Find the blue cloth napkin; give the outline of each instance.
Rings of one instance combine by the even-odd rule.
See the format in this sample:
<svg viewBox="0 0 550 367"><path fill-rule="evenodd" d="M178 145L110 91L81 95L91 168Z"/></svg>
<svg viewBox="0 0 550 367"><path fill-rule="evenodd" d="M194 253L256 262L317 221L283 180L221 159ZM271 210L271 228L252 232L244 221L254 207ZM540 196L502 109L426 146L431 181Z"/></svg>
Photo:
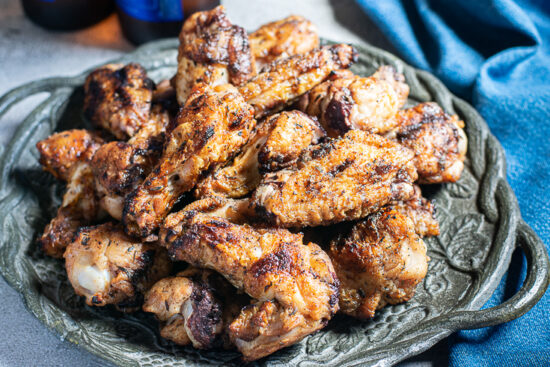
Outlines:
<svg viewBox="0 0 550 367"><path fill-rule="evenodd" d="M415 66L436 74L453 92L470 101L487 121L492 131L503 145L506 152L508 168L508 179L518 198L523 217L535 230L547 246L550 242L550 90L550 0L403 0L356 0L399 51L404 59ZM451 365L466 366L550 366L550 297L548 293L531 311L519 319L500 326L478 330L459 332L449 339ZM512 295L520 288L525 275L526 263L516 253L509 272L486 307L497 305Z"/></svg>

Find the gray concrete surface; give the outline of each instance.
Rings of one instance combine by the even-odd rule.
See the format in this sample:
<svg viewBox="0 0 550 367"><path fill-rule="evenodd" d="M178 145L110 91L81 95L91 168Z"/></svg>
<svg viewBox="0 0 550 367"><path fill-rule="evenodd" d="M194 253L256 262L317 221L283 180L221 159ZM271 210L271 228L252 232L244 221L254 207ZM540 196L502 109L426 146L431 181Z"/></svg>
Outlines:
<svg viewBox="0 0 550 367"><path fill-rule="evenodd" d="M0 0L0 95L21 84L44 77L77 74L90 67L121 55L134 47L123 38L115 14L95 26L77 32L67 33L46 31L36 26L25 18L19 1ZM102 366L106 364L88 353L69 343L61 340L27 312L21 297L0 278L0 367L51 366ZM317 24L322 36L339 41L360 43L365 42L396 52L352 0L230 0L223 1L233 21L248 29L253 29L261 24L293 13L305 16ZM8 142L15 128L27 111L45 97L39 95L19 105L0 121L0 148ZM409 366L447 365L446 346L444 341L430 351L402 364Z"/></svg>

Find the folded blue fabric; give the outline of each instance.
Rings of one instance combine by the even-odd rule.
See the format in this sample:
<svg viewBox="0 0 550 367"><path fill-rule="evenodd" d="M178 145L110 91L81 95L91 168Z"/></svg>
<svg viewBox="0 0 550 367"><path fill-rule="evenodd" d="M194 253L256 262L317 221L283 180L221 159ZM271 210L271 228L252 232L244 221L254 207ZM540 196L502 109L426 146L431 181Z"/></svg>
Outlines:
<svg viewBox="0 0 550 367"><path fill-rule="evenodd" d="M471 102L486 120L506 151L508 167L508 179L518 198L523 217L535 230L548 247L550 240L550 191L550 145L547 140L550 135L550 0L441 0L437 1L419 0L356 0L399 51L404 59L415 66L433 72L454 92ZM451 365L465 366L550 366L550 297L547 293L531 311L520 319L496 327L458 333L449 339ZM496 306L519 289L524 278L526 266L521 256L514 256L510 271L485 307Z"/></svg>

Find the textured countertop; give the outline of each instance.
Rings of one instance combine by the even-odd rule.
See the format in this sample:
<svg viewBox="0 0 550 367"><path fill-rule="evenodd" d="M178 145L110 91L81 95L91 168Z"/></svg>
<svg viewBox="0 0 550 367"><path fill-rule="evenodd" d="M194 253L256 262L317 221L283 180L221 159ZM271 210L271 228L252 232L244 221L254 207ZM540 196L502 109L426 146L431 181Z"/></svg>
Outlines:
<svg viewBox="0 0 550 367"><path fill-rule="evenodd" d="M0 95L17 86L30 81L46 77L72 75L77 74L88 68L117 57L135 48L123 38L115 14L91 28L69 33L47 31L31 23L24 15L19 1L0 0ZM276 1L262 0L231 0L222 2L227 8L232 21L248 29L254 29L261 24L293 14L303 15L318 25L321 36L338 41L358 43L367 42L395 53L393 49L372 23L351 0L280 0ZM70 343L63 341L44 326L27 311L20 296L0 276L0 328L3 334L0 338L0 367L11 366L102 366L106 364ZM29 108L39 103L46 95L35 96L18 105L2 119L0 131L0 147L4 147L11 137L17 125ZM447 365L446 341L442 341L429 351L402 364L409 366Z"/></svg>

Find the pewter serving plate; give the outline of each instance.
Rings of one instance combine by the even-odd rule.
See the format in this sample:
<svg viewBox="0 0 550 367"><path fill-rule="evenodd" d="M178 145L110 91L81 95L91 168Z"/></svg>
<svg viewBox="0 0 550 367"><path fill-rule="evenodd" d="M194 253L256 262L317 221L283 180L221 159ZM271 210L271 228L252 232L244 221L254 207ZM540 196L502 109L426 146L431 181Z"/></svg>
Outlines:
<svg viewBox="0 0 550 367"><path fill-rule="evenodd" d="M358 47L360 58L352 70L361 75L370 75L380 64L391 64L404 73L411 88L409 104L425 101L436 101L448 112L458 114L465 122L469 142L466 166L460 182L430 187L427 192L436 202L442 235L427 240L430 262L427 276L409 303L383 308L373 320L362 322L338 315L325 329L295 345L254 363L258 365L280 366L295 365L307 366L319 364L344 366L361 365L388 366L427 349L456 330L478 328L506 322L524 314L540 299L547 287L549 263L544 245L521 218L516 199L505 178L505 160L503 150L481 117L472 107L449 92L440 81L428 73L414 69L388 53L372 47ZM199 351L189 347L179 347L160 338L154 317L141 312L127 316L109 308L91 308L75 295L66 277L62 262L43 256L37 248L36 239L59 205L64 187L41 169L35 143L55 131L85 126L81 115L85 73L71 78L54 78L37 81L18 88L0 98L0 119L13 104L35 94L48 91L49 97L27 116L4 151L0 164L0 271L9 284L21 293L30 312L65 339L116 365L131 366L238 365L240 361L239 353L220 350ZM156 82L175 73L178 42L174 39L149 44L115 62L140 62ZM502 305L480 311L481 306L489 299L509 265L512 253L517 246L522 248L528 261L527 277L521 290Z"/></svg>

